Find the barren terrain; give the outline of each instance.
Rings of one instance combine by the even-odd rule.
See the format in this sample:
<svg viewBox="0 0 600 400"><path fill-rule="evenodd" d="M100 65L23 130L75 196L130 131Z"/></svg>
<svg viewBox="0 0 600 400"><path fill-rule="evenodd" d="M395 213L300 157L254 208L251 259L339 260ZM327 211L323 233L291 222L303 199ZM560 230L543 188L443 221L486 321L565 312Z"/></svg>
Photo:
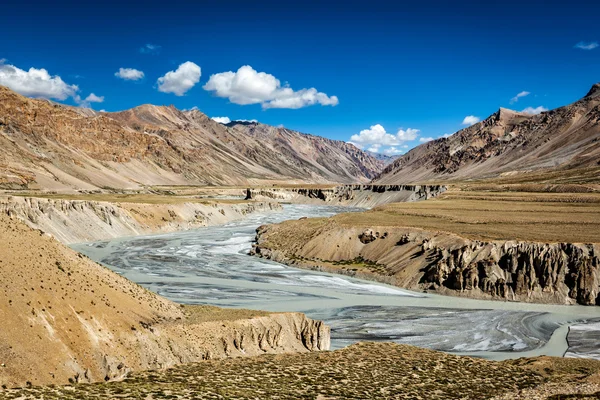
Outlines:
<svg viewBox="0 0 600 400"><path fill-rule="evenodd" d="M386 204L365 212L340 214L330 218L299 220L259 228L255 253L263 257L297 266L347 274L376 280L415 290L432 290L443 294L537 302L597 304L599 292L600 195L596 193L496 192L452 189L434 199L422 202Z"/></svg>
<svg viewBox="0 0 600 400"><path fill-rule="evenodd" d="M467 357L461 357L405 345L382 343L360 343L338 351L307 354L264 356L250 358L200 362L176 367L165 371L151 371L133 374L122 381L103 384L84 384L62 387L35 387L0 392L0 399L111 399L124 398L147 399L396 399L548 399L566 399L597 398L600 394L600 362L588 360L567 360L544 357L503 362L488 361Z"/></svg>
<svg viewBox="0 0 600 400"><path fill-rule="evenodd" d="M272 314L256 311L219 309L212 307L184 307L164 299L73 251L43 232L32 229L18 220L0 214L0 242L2 246L0 261L1 282L0 287L0 385L11 387L29 384L65 384L69 382L88 382L117 379L132 371L150 368L162 368L181 363L214 358L244 356L268 353L291 352L327 349L329 345L329 329L321 323L307 319L304 315L295 313Z"/></svg>

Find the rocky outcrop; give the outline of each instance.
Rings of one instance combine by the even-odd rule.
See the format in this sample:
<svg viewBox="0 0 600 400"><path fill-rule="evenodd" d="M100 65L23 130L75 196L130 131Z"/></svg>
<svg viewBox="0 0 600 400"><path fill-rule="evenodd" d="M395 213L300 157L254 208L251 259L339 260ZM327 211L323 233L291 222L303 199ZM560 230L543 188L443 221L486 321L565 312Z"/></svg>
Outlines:
<svg viewBox="0 0 600 400"><path fill-rule="evenodd" d="M466 241L462 244L450 247L442 246L427 238L415 238L415 243L430 261L424 270L421 285L425 287L430 283L433 288L442 287L463 292L476 290L492 297L516 300L535 298L554 297L564 299L565 304L573 302L585 305L600 305L599 287L600 283L600 246L593 244L583 244L561 243L552 244L520 242L494 242ZM400 246L410 244L410 236L398 242Z"/></svg>
<svg viewBox="0 0 600 400"><path fill-rule="evenodd" d="M325 203L348 206L369 207L394 202L409 202L425 200L433 198L446 191L446 187L439 185L344 185L330 188L291 188L247 189L246 199L273 200L283 202L316 204Z"/></svg>
<svg viewBox="0 0 600 400"><path fill-rule="evenodd" d="M8 196L0 198L0 213L20 218L32 227L51 234L64 243L73 243L100 240L118 237L193 229L204 226L219 224L243 218L250 213L282 209L280 205L274 202L256 202L234 203L198 202L194 201L170 204L150 203L132 203L122 202L114 203L94 201L51 199L27 197Z"/></svg>
<svg viewBox="0 0 600 400"><path fill-rule="evenodd" d="M290 221L283 224L260 227L257 232L257 240L253 253L261 257L296 266L347 274L393 284L407 289L432 291L443 294L502 300L567 304L600 305L600 244L546 243L515 241L488 241L470 240L446 232L433 232L412 228L376 226L366 228L341 226L330 220L306 224L302 221Z"/></svg>

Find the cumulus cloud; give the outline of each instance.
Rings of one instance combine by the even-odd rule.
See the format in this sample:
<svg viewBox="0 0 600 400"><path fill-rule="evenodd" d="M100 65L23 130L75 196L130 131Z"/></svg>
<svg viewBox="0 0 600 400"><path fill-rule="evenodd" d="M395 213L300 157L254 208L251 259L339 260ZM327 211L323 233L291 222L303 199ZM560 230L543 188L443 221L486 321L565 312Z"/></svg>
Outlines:
<svg viewBox="0 0 600 400"><path fill-rule="evenodd" d="M517 102L520 98L528 96L531 93L527 91L521 91L521 92L517 94L517 95L512 98L511 97L510 103L513 104Z"/></svg>
<svg viewBox="0 0 600 400"><path fill-rule="evenodd" d="M93 92L84 99L78 94L80 88L76 85L70 85L64 82L59 75L51 76L46 69L42 69L31 68L27 71L21 69L15 66L3 63L6 60L0 60L0 84L9 88L20 94L30 97L60 100L61 101L72 98L75 103L82 107L90 107L91 103L100 103L104 101L104 97L95 95Z"/></svg>
<svg viewBox="0 0 600 400"><path fill-rule="evenodd" d="M577 43L574 47L578 49L585 50L592 50L600 46L600 44L597 42L586 42L582 41L578 43Z"/></svg>
<svg viewBox="0 0 600 400"><path fill-rule="evenodd" d="M426 138L421 138L420 137L419 142L424 143L435 140L433 137L424 137Z"/></svg>
<svg viewBox="0 0 600 400"><path fill-rule="evenodd" d="M120 78L124 80L131 80L135 81L144 78L144 72L136 69L130 68L120 68L114 75L119 78Z"/></svg>
<svg viewBox="0 0 600 400"><path fill-rule="evenodd" d="M248 120L246 119L235 119L234 122L251 123L257 123L259 122L255 119Z"/></svg>
<svg viewBox="0 0 600 400"><path fill-rule="evenodd" d="M480 120L481 119L475 116L471 115L465 117L462 122L462 125L465 125L470 126L475 124L479 122Z"/></svg>
<svg viewBox="0 0 600 400"><path fill-rule="evenodd" d="M57 75L51 76L46 69L41 69L31 68L27 71L21 69L16 66L5 64L3 59L0 63L0 84L9 88L16 92L29 97L42 98L60 100L65 100L70 97L75 97L79 89L77 85L70 85L66 83Z"/></svg>
<svg viewBox="0 0 600 400"><path fill-rule="evenodd" d="M395 134L388 133L382 125L376 124L367 129L360 131L359 134L352 135L349 142L350 143L361 149L367 147L367 151L389 155L395 155L403 153L404 151L400 150L400 146L404 149L409 147L403 143L405 142L413 140L417 138L419 130L409 128L405 130L400 128Z"/></svg>
<svg viewBox="0 0 600 400"><path fill-rule="evenodd" d="M79 95L74 96L74 100L80 107L84 107L87 108L91 107L91 103L100 103L104 102L104 96L98 96L93 93L92 93L85 98L86 99L82 99Z"/></svg>
<svg viewBox="0 0 600 400"><path fill-rule="evenodd" d="M147 44L143 46L139 49L140 54L141 53L146 54L158 55L159 54L161 50L161 46L152 44Z"/></svg>
<svg viewBox="0 0 600 400"><path fill-rule="evenodd" d="M370 148L366 149L370 152L371 152L375 153L378 152L382 145L380 144L373 144Z"/></svg>
<svg viewBox="0 0 600 400"><path fill-rule="evenodd" d="M395 147L389 147L383 151L383 154L390 156L402 154L404 153L404 151Z"/></svg>
<svg viewBox="0 0 600 400"><path fill-rule="evenodd" d="M521 111L522 113L531 114L536 115L534 114L539 114L543 112L548 111L548 109L542 106L537 106L539 107L528 107Z"/></svg>
<svg viewBox="0 0 600 400"><path fill-rule="evenodd" d="M383 126L379 124L376 124L367 129L361 131L357 134L351 136L350 142L362 148L366 145L395 146L399 145L406 141L413 140L417 137L419 130L410 128L406 130L400 129L398 131L395 135L387 132Z"/></svg>
<svg viewBox="0 0 600 400"><path fill-rule="evenodd" d="M336 96L329 96L312 88L295 91L287 85L282 87L281 82L273 75L263 72L257 72L250 65L240 67L236 72L231 71L213 74L203 88L219 97L228 98L230 102L241 105L261 104L263 109L278 108L297 109L317 104L325 106L335 106L340 102Z"/></svg>
<svg viewBox="0 0 600 400"><path fill-rule="evenodd" d="M211 119L219 123L223 124L227 124L231 122L231 120L230 118L225 116L226 117L212 117Z"/></svg>
<svg viewBox="0 0 600 400"><path fill-rule="evenodd" d="M199 82L201 74L201 68L195 63L188 61L178 66L177 70L168 72L157 80L158 90L165 93L172 93L178 96L182 96L189 90Z"/></svg>

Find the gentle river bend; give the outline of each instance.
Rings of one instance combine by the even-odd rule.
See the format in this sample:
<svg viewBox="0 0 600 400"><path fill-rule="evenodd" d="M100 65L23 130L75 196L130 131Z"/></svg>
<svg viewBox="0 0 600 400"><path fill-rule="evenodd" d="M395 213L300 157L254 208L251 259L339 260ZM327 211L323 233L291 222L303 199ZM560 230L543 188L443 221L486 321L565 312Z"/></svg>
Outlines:
<svg viewBox="0 0 600 400"><path fill-rule="evenodd" d="M282 311L297 311L306 313L309 317L323 320L332 327L332 348L338 348L362 340L383 340L409 344L462 354L469 354L496 359L512 358L542 354L562 356L567 349L566 332L570 324L600 319L598 307L548 305L476 300L417 293L386 285L343 276L298 269L248 255L258 225L303 217L330 216L340 212L347 212L349 208L325 206L285 205L284 211L249 215L246 219L225 225L175 233L123 238L100 242L77 244L72 247L137 283L167 298L182 303Z"/></svg>

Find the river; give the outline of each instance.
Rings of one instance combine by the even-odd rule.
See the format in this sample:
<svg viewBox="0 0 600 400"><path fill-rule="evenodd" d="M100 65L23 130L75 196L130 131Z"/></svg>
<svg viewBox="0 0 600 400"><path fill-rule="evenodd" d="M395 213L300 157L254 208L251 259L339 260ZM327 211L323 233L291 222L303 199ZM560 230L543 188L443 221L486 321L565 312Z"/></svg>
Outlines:
<svg viewBox="0 0 600 400"><path fill-rule="evenodd" d="M180 303L281 311L297 311L306 313L309 317L324 320L332 329L332 348L339 348L362 340L382 340L410 344L460 354L465 354L494 359L503 359L546 354L560 357L569 349L566 338L569 325L585 326L589 322L600 321L599 307L546 305L510 302L477 300L417 293L386 285L333 274L298 269L248 255L258 225L303 217L330 216L340 212L357 211L343 207L296 205L284 205L284 211L252 214L243 220L224 225L174 233L122 238L100 242L76 244L72 247L129 279L165 297ZM590 345L574 346L572 342L572 356L586 356Z"/></svg>

